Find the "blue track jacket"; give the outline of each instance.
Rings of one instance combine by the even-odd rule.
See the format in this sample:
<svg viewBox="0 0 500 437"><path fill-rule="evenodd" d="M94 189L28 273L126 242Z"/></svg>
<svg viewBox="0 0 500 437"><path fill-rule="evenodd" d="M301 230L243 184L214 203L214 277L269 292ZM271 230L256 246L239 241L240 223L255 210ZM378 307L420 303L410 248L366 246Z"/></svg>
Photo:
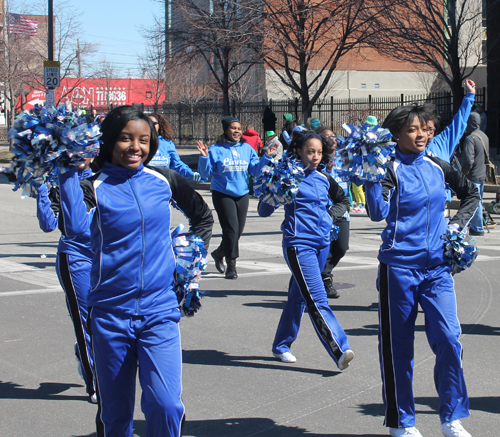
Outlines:
<svg viewBox="0 0 500 437"><path fill-rule="evenodd" d="M172 141L168 140L161 136L158 136L159 144L157 152L149 164L151 166L169 168L177 172L186 178L191 179L193 178L194 172L189 166L182 161L177 152L175 145Z"/></svg>
<svg viewBox="0 0 500 437"><path fill-rule="evenodd" d="M214 144L209 148L208 157L199 156L198 171L203 179L212 176L211 189L231 196L238 197L245 195L249 192L248 183L248 172L256 177L260 174L263 166L270 162L271 158L265 154L259 159L254 149L249 144L240 142L235 145L231 145L227 143L221 143Z"/></svg>
<svg viewBox="0 0 500 437"><path fill-rule="evenodd" d="M101 171L80 185L76 172L72 170L60 176L61 205L63 218L60 222L60 230L70 238L87 233L90 227L93 256L91 275L91 290L88 297L88 306L131 315L148 315L175 308L179 305L173 288L175 263L170 234L170 206L171 202L187 216L192 232L203 239L207 248L211 235L213 219L210 209L203 199L181 175L169 169L140 167L133 171L106 162Z"/></svg>
<svg viewBox="0 0 500 437"><path fill-rule="evenodd" d="M385 264L416 269L431 268L446 262L444 254L444 240L440 237L447 232L447 224L444 217L445 199L445 183L451 187L461 201L457 214L452 218L451 223L458 223L462 229L473 215L480 201L477 189L459 172L446 162L437 158L425 156L425 153L405 155L396 148L396 160L388 164L388 172L384 180L376 183L370 182L365 183L368 211L372 221L386 220L387 225L381 236L383 241L379 253L378 259Z"/></svg>
<svg viewBox="0 0 500 437"><path fill-rule="evenodd" d="M38 190L37 203L37 216L40 227L43 232L53 232L58 226L60 214L60 202L58 189L53 190L49 193L45 184L42 184ZM80 258L82 257L87 260L92 259L92 254L90 242L90 229L85 234L77 236L73 238L69 238L62 234L58 245L58 252L68 254ZM92 170L88 169L77 173L79 181L92 176Z"/></svg>
<svg viewBox="0 0 500 437"><path fill-rule="evenodd" d="M312 170L305 170L305 177L299 186L298 191L293 202L284 206L285 212L285 217L281 227L283 234L283 246L288 247L301 245L320 248L330 246L330 234L333 222L339 220L349 209L349 202L343 190L335 180L329 174ZM269 216L275 211L275 207L260 201L258 214L263 217Z"/></svg>

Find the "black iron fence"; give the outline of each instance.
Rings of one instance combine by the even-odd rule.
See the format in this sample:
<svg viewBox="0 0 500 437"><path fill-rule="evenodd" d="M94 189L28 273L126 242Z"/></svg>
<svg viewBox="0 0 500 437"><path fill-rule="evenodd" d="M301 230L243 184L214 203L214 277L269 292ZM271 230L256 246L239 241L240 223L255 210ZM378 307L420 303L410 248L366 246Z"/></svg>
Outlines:
<svg viewBox="0 0 500 437"><path fill-rule="evenodd" d="M404 104L429 102L435 104L441 116L443 126L449 124L453 117L453 96L448 92L420 95L402 95L391 97L374 97L351 99L336 99L332 98L319 101L315 104L312 113L312 118L318 118L322 124L329 127L338 134L343 134L342 125L346 123L364 123L368 115L374 115L380 124L394 107ZM213 141L222 133L220 121L223 116L222 103L214 102L202 102L194 105L182 104L176 104L164 105L160 110L174 129L176 145L191 144L199 140L209 142ZM232 115L238 118L242 124L243 130L252 127L263 136L264 130L262 118L265 107L269 106L277 117L276 130L281 133L282 118L284 113L291 113L293 117L301 122L301 102L297 99L290 100L264 100L255 102L239 103L233 101L231 107ZM485 97L485 89L477 89L476 103L484 103ZM144 107L145 112L153 112L153 107Z"/></svg>

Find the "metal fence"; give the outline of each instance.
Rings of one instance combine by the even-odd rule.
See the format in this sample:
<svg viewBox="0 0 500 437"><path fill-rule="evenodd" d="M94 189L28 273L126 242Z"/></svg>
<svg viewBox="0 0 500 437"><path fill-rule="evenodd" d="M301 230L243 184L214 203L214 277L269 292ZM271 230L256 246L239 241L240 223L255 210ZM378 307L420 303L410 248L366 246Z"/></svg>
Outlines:
<svg viewBox="0 0 500 437"><path fill-rule="evenodd" d="M370 96L366 99L327 99L316 102L312 111L312 118L318 118L322 125L329 127L338 134L343 134L342 124L348 123L364 123L368 115L374 115L381 124L391 110L397 106L404 104L429 102L435 104L441 116L443 126L449 124L453 117L453 97L450 92L443 92L423 95L402 95L391 97L375 97ZM174 130L176 145L192 144L198 140L209 142L214 141L222 133L220 121L223 116L222 102L202 102L195 105L180 104L168 105L159 108ZM256 102L238 103L233 101L231 107L232 115L239 119L244 130L251 126L263 137L264 131L262 118L265 107L269 106L275 114L277 119L276 125L277 133L281 133L281 121L284 113L292 113L293 117L301 122L301 102L298 98L289 100L264 100ZM484 103L485 97L485 89L477 89L476 103ZM144 107L145 112L153 112L153 107Z"/></svg>

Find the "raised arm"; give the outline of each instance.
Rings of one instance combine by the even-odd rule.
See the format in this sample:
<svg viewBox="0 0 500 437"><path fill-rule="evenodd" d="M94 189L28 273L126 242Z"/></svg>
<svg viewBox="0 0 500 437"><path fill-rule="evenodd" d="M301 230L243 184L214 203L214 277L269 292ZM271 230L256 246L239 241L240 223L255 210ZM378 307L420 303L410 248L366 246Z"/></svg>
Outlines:
<svg viewBox="0 0 500 437"><path fill-rule="evenodd" d="M200 155L198 165L198 171L203 179L207 179L211 176L213 171L211 159L209 155L209 149L207 144L202 142L203 141L198 141L197 146L198 151L199 149Z"/></svg>
<svg viewBox="0 0 500 437"><path fill-rule="evenodd" d="M390 209L390 200L397 186L396 181L396 177L393 168L389 167L385 178L379 182L365 182L366 198L370 220L377 222L384 220L388 216Z"/></svg>
<svg viewBox="0 0 500 437"><path fill-rule="evenodd" d="M252 147L252 151L249 165L248 170L251 175L258 177L262 171L262 168L270 162L272 154L277 150L277 146L272 146L274 147L269 147L265 154L259 159L257 154Z"/></svg>
<svg viewBox="0 0 500 437"><path fill-rule="evenodd" d="M169 140L168 148L168 152L170 159L170 169L174 170L184 177L190 179L194 179L193 177L195 172L185 163L181 159L176 150L176 148L173 142Z"/></svg>
<svg viewBox="0 0 500 437"><path fill-rule="evenodd" d="M71 238L86 233L89 229L92 216L89 212L95 208L96 204L94 192L92 184L89 180L84 180L80 182L76 169L74 167L65 173L60 175L59 179L60 203L61 213L59 217L59 228L63 234Z"/></svg>
<svg viewBox="0 0 500 437"><path fill-rule="evenodd" d="M475 95L476 91L474 82L468 79L465 84L468 92L464 98L458 111L455 115L451 124L447 127L429 143L426 150L431 156L435 156L448 162L449 162L455 150L467 127L467 124L470 113L475 100Z"/></svg>
<svg viewBox="0 0 500 437"><path fill-rule="evenodd" d="M52 201L49 197L47 185L43 184L38 188L37 203L37 216L39 223L40 227L42 231L47 233L55 230L58 226L59 203L55 195Z"/></svg>

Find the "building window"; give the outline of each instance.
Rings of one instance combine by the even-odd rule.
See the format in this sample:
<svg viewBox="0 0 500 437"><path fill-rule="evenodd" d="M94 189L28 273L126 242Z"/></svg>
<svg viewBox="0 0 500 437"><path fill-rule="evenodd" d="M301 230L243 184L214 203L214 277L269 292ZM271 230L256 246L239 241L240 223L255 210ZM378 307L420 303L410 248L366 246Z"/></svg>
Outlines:
<svg viewBox="0 0 500 437"><path fill-rule="evenodd" d="M380 89L380 83L375 83L374 85L374 89Z"/></svg>
<svg viewBox="0 0 500 437"><path fill-rule="evenodd" d="M152 92L150 91L146 91L146 97L147 99L151 99L152 97Z"/></svg>
<svg viewBox="0 0 500 437"><path fill-rule="evenodd" d="M361 83L361 89L366 89L367 88L366 83Z"/></svg>

